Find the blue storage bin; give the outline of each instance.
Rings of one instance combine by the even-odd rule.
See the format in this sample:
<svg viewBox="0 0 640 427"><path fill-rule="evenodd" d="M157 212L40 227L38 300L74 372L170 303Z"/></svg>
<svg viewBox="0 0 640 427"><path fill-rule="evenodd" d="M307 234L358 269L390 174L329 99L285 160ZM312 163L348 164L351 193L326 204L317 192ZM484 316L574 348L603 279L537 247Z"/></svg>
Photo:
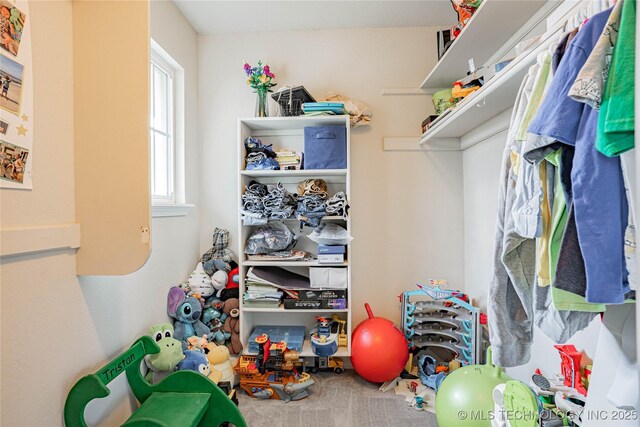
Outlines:
<svg viewBox="0 0 640 427"><path fill-rule="evenodd" d="M258 354L259 347L255 340L255 338L262 334L267 334L269 337L272 343L283 341L285 341L289 349L301 352L303 347L306 331L304 326L283 326L257 325L254 329L249 339L248 346L249 353L254 354Z"/></svg>
<svg viewBox="0 0 640 427"><path fill-rule="evenodd" d="M347 162L346 130L345 126L312 126L304 128L304 169L347 169Z"/></svg>

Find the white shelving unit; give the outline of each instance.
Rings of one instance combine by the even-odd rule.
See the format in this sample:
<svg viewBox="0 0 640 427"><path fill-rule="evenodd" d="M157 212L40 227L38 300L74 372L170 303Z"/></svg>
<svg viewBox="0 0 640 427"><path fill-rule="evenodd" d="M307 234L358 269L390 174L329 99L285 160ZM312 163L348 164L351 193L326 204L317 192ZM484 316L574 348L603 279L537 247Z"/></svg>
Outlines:
<svg viewBox="0 0 640 427"><path fill-rule="evenodd" d="M490 58L495 57L500 48L507 44L508 50L519 41L518 35L524 36L525 31L537 23L561 2L557 0L484 0L465 27L436 65L421 84L420 88L430 93L450 87L455 80L463 77L469 69L468 60L473 58L476 66L480 66L486 63ZM531 19L538 14L537 19Z"/></svg>
<svg viewBox="0 0 640 427"><path fill-rule="evenodd" d="M313 357L308 334L309 330L316 326L316 316L331 316L336 314L342 319L347 321L348 348L339 347L335 356L348 357L351 353L351 331L352 327L351 308L351 266L349 260L351 253L351 245L347 247L345 262L334 264L319 264L316 260L304 261L249 261L244 254L244 245L255 226L243 226L238 208L239 239L238 248L240 275L240 336L243 342L244 352L248 354L248 339L255 327L259 325L280 325L305 326L307 333L301 357ZM350 128L348 116L304 117L242 118L238 119L238 138L239 162L238 187L240 196L244 193L246 185L253 180L265 184L282 183L288 191L295 192L298 183L307 179L316 178L326 180L330 196L339 191L344 191L350 202ZM279 267L308 276L309 267L327 267L346 268L348 273L347 309L308 310L304 309L285 309L282 305L276 308L245 307L242 298L245 287L246 274L251 266ZM308 126L345 126L347 138L347 169L303 170L281 170L275 171L245 170L245 157L244 140L249 136L258 138L265 144L273 144L274 149L280 148L304 151L304 128ZM296 248L317 255L317 245L306 236L314 229L304 227ZM351 232L351 221L338 216L326 216L321 221L337 222ZM299 223L294 217L281 221L295 232L299 232Z"/></svg>
<svg viewBox="0 0 640 427"><path fill-rule="evenodd" d="M536 61L538 53L548 48L554 37L550 36L537 47L525 53L513 61L503 70L481 88L467 97L457 105L455 109L443 117L423 134L419 141L420 145L445 138L450 141L459 143L461 138L499 114L513 107L513 104L522 81L528 70Z"/></svg>

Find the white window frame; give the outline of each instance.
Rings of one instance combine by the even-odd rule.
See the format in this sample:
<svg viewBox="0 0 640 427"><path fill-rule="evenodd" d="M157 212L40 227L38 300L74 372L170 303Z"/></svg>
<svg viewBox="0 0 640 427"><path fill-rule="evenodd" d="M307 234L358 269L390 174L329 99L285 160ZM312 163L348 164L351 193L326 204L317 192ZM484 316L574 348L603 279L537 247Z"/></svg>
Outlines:
<svg viewBox="0 0 640 427"><path fill-rule="evenodd" d="M193 205L185 203L185 139L184 135L185 123L185 115L184 111L185 97L184 69L156 42L152 38L150 44L151 48L150 55L150 87L153 91L153 66L157 67L171 78L171 85L168 115L168 138L170 139L169 162L168 172L169 178L170 196L152 196L152 217L184 216ZM150 159L150 173L153 173L153 164L151 138L152 132L165 133L152 127L152 100L150 95L150 112L149 135ZM149 179L153 187L153 175Z"/></svg>

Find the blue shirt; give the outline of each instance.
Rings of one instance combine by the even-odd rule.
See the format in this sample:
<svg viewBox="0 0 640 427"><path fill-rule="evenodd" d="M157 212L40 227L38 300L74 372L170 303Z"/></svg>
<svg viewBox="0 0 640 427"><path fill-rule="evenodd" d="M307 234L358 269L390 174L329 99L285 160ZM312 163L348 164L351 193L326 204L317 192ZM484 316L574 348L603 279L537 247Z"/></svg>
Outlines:
<svg viewBox="0 0 640 427"><path fill-rule="evenodd" d="M609 9L593 16L583 27L572 41L559 65L546 96L529 128L529 132L553 138L565 144L576 146L571 174L573 199L578 239L584 260L587 280L586 289L586 301L596 303L623 303L625 293L629 291L624 255L624 232L627 225L627 203L619 158L608 158L597 151L595 146L598 112L587 105L571 99L567 95L577 76L603 31L611 10Z"/></svg>

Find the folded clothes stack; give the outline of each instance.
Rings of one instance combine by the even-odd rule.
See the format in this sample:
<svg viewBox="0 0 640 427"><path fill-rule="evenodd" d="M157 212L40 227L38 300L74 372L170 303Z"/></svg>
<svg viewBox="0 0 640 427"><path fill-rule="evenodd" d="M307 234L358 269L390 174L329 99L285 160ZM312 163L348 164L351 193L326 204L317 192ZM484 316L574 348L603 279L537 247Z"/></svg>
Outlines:
<svg viewBox="0 0 640 427"><path fill-rule="evenodd" d="M243 225L264 225L270 220L282 220L294 217L300 221L302 226L318 227L323 217L327 215L334 215L346 217L348 208L347 198L344 192L339 192L328 199L328 188L326 182L321 179L309 179L298 183L297 193L289 193L281 183L267 185L252 181L245 187L245 192L242 196L242 206L241 210Z"/></svg>
<svg viewBox="0 0 640 427"><path fill-rule="evenodd" d="M283 293L277 287L259 282L251 281L246 281L245 292L243 296L245 307L252 307L275 308L279 306Z"/></svg>
<svg viewBox="0 0 640 427"><path fill-rule="evenodd" d="M294 151L290 151L278 150L276 153L276 160L282 170L300 170L302 162L302 153Z"/></svg>
<svg viewBox="0 0 640 427"><path fill-rule="evenodd" d="M308 116L325 115L343 115L347 114L347 113L344 107L344 103L334 102L309 102L303 104L303 108L304 114Z"/></svg>
<svg viewBox="0 0 640 427"><path fill-rule="evenodd" d="M347 198L344 192L337 192L333 197L329 198L326 202L326 211L328 215L342 216L346 219L348 212L349 204L348 206Z"/></svg>
<svg viewBox="0 0 640 427"><path fill-rule="evenodd" d="M245 156L246 164L245 170L279 170L280 166L276 158L277 157L276 153L272 150L271 145L264 145L259 139L251 137L247 137L245 141L246 157Z"/></svg>
<svg viewBox="0 0 640 427"><path fill-rule="evenodd" d="M326 182L321 179L308 179L298 184L298 191L297 206L295 214L301 224L313 227L317 227L323 217L327 215L325 207L326 199L328 195Z"/></svg>
<svg viewBox="0 0 640 427"><path fill-rule="evenodd" d="M296 201L297 195L288 192L281 183L265 185L252 180L246 187L245 193L242 196L242 204L241 212L244 225L261 225L266 224L268 220L279 220L286 219L292 216L296 207Z"/></svg>

